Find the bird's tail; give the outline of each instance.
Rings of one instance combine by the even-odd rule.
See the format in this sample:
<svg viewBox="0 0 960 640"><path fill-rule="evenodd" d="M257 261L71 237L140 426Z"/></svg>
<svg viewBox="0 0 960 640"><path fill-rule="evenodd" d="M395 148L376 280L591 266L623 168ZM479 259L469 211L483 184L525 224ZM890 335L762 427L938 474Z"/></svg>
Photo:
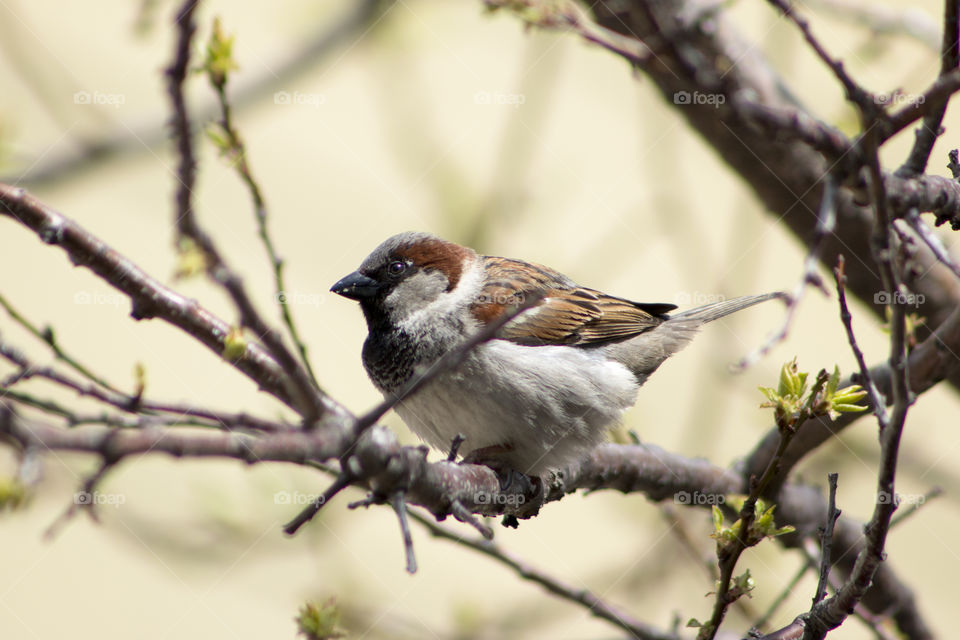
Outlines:
<svg viewBox="0 0 960 640"><path fill-rule="evenodd" d="M765 294L746 296L709 304L671 315L655 328L639 335L624 343L609 346L610 356L626 365L634 374L639 384L643 383L663 362L689 344L702 325L751 306L775 298L787 300L787 294L779 292Z"/></svg>
<svg viewBox="0 0 960 640"><path fill-rule="evenodd" d="M747 296L712 303L670 315L668 322L680 323L684 320L691 320L700 325L719 319L733 313L768 300L774 299L789 300L789 295L783 292L774 292L770 293Z"/></svg>

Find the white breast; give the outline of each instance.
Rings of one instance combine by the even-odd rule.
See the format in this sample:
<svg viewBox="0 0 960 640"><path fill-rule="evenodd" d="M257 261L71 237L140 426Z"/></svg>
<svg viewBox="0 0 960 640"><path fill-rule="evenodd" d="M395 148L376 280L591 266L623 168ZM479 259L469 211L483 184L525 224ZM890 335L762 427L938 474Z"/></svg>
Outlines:
<svg viewBox="0 0 960 640"><path fill-rule="evenodd" d="M522 346L503 340L494 340L477 347L463 365L455 371L440 376L418 394L397 407L397 411L414 432L441 450L446 450L458 432L466 437L463 451L498 445L509 445L514 451L504 459L518 470L537 475L582 454L603 440L607 430L635 400L639 384L625 366L607 359L600 350L560 346Z"/></svg>

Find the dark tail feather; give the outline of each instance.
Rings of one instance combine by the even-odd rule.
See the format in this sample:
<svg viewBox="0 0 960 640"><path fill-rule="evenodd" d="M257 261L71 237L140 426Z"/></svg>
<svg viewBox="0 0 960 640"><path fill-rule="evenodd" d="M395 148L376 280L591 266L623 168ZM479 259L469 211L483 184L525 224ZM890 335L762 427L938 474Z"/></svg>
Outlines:
<svg viewBox="0 0 960 640"><path fill-rule="evenodd" d="M670 316L670 321L694 320L698 324L704 324L721 318L730 314L771 299L780 299L785 301L789 299L788 293L780 292L771 293L740 297L708 304L681 312Z"/></svg>

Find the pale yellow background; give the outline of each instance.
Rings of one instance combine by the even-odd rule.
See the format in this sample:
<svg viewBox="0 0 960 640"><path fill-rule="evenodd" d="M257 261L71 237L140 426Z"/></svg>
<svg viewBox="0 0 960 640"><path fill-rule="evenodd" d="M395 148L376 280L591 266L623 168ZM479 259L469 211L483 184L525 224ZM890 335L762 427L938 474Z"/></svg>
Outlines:
<svg viewBox="0 0 960 640"><path fill-rule="evenodd" d="M527 33L511 15L487 15L479 2L398 2L376 26L280 89L316 104L276 104L271 93L236 115L270 208L270 227L287 264L288 292L324 389L356 412L379 400L360 366L359 351L365 332L359 308L326 291L387 235L409 229L427 230L496 253L546 263L593 287L643 301L695 301L793 287L801 273L803 249L684 124L680 115L619 59L570 35ZM96 461L80 455L45 455L42 480L28 509L0 514L0 638L283 638L295 635L293 617L303 600L337 597L352 638L617 638L618 631L485 558L414 529L420 572L406 575L396 520L387 508L347 511L360 492L341 494L300 536L287 540L280 527L299 507L277 503L277 492L314 493L327 484L324 475L289 465L173 460L159 455L126 460L100 488L124 504L100 508L101 524L77 517L50 542L42 537ZM139 36L133 28L139 3L7 2L0 5L0 121L5 177L67 153L77 139L137 132L169 117L161 73L172 53L171 4L161 2L153 29ZM280 406L190 338L159 322L133 322L126 302L86 270L72 268L62 253L6 219L0 219L0 291L30 319L54 324L61 343L111 380L131 389L134 363L146 365L149 396L280 416ZM770 424L756 386L774 384L779 364L797 354L804 370L854 365L833 300L809 290L786 342L745 374L731 375L726 366L759 344L781 320L780 308L768 304L711 327L646 385L624 425L667 449L729 465L746 453ZM600 493L552 504L515 531L495 527L502 546L576 587L587 588L658 627L709 614L712 583L653 505L640 496ZM959 557L957 399L953 391L937 387L912 410L902 448L901 493L917 495L940 483L948 492L890 535L889 561L917 591L923 611L945 637L953 625ZM232 322L236 317L222 293L201 280L172 283L174 155L165 143L34 191L154 275ZM215 14L236 37L237 85L261 78L350 7L350 3L283 2L272 5L206 2L198 13L203 39ZM199 218L243 276L265 314L276 320L272 283L244 187L203 143L195 202ZM835 83L787 24L762 3L737 3L729 17L787 76L794 92L822 118L852 132L855 122ZM834 19L815 18L814 28L855 77L872 90L918 92L934 77L938 65L931 49L906 38L883 39ZM803 479L823 486L827 471L840 470L839 503L847 517L869 518L877 453L875 422L867 418L805 462ZM743 557L758 583L753 608L761 612L802 563L798 555L767 542ZM856 328L870 363L886 357L885 336L872 316L855 306ZM53 362L47 351L0 313L0 332L42 364ZM712 552L706 511L683 511L686 528L708 561ZM804 579L773 623L783 624L808 607L815 585ZM958 144L955 108L930 166L943 175L947 150ZM77 90L124 97L118 107L74 104ZM913 135L906 131L884 152L888 167L901 163ZM190 106L210 104L212 95L202 77L191 79ZM40 382L22 386L37 395L74 401ZM50 96L45 107L19 74L31 74ZM836 637L871 637L853 620ZM936 22L940 6L926 1L917 11ZM746 619L734 610L726 628L744 632ZM416 442L392 414L386 421L409 442ZM2 474L15 473L14 458L3 450Z"/></svg>

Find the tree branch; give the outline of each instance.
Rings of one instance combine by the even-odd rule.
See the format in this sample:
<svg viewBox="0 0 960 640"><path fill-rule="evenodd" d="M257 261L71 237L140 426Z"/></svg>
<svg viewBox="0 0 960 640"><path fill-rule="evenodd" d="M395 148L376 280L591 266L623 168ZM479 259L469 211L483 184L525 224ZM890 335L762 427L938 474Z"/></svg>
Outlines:
<svg viewBox="0 0 960 640"><path fill-rule="evenodd" d="M204 254L207 274L230 295L240 316L240 323L254 332L286 374L280 381L288 387L287 394L302 417L307 428L314 428L324 409L324 404L320 393L313 384L303 365L287 348L279 334L263 320L249 296L241 279L227 264L212 239L200 226L196 218L192 203L196 171L196 162L193 149L193 136L183 91L190 59L191 42L195 31L193 13L200 0L186 0L178 11L176 19L177 37L174 60L167 70L168 90L173 112L172 124L179 159L177 173L175 221L180 243L186 240L193 242Z"/></svg>

